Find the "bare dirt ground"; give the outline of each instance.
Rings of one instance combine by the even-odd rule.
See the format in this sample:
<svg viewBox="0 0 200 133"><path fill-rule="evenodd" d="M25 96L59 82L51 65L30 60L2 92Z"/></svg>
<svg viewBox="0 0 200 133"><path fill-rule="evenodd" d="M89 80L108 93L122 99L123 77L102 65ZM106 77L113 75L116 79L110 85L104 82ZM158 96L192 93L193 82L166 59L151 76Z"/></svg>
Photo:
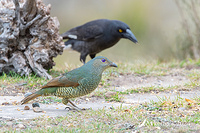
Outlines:
<svg viewBox="0 0 200 133"><path fill-rule="evenodd" d="M139 75L128 74L130 75L122 75L112 81L111 84L113 86L119 87L118 91L123 91L123 90L131 88L146 87L156 86L158 87L163 86L161 87L166 87L178 85L184 84L190 82L185 76L178 74L180 75L175 75L157 76L149 76L143 75L137 76Z"/></svg>
<svg viewBox="0 0 200 133"><path fill-rule="evenodd" d="M196 88L195 90L172 90L156 93L135 93L131 94L123 95L123 101L121 102L107 102L104 98L100 98L97 96L92 96L88 98L88 96L81 97L76 99L75 102L79 108L91 108L94 110L96 110L100 108L107 108L119 106L132 106L135 104L139 104L144 102L155 101L159 101L158 97L160 98L167 97L171 99L173 99L177 97L178 96L183 98L187 98L189 99L195 97L200 96L200 88ZM26 104L32 109L28 110L24 110L24 105L20 105L16 103L19 103L23 98L23 94L17 93L21 96L12 96L14 95L8 96L0 96L0 118L3 119L29 119L44 115L53 117L58 116L65 116L68 111L64 109L65 107L66 106L61 103L44 104L40 103L40 106L43 111L44 112L38 113L33 112L31 104ZM188 83L191 81L184 76L180 75L156 76L158 77L150 76L141 76L133 75L129 74L131 75L122 75L110 81L111 87L112 90L113 88L117 91L123 91L127 89L133 88L144 87L149 87L153 86L158 87L164 86L162 87L174 86ZM6 103L6 106L1 104ZM109 89L111 88L106 88Z"/></svg>

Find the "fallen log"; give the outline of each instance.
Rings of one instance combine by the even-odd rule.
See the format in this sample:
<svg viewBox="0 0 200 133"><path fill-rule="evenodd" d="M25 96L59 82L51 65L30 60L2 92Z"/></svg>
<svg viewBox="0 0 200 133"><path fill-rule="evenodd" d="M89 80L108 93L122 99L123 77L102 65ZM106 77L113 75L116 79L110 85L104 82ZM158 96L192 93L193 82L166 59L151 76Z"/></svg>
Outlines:
<svg viewBox="0 0 200 133"><path fill-rule="evenodd" d="M9 73L12 71L18 73L18 74L27 76L33 73L39 76L51 79L51 76L46 71L50 69L56 64L52 59L63 52L64 44L62 38L59 34L59 22L57 18L50 16L50 12L51 6L49 5L44 5L41 0L1 0L0 3L0 74L5 73Z"/></svg>

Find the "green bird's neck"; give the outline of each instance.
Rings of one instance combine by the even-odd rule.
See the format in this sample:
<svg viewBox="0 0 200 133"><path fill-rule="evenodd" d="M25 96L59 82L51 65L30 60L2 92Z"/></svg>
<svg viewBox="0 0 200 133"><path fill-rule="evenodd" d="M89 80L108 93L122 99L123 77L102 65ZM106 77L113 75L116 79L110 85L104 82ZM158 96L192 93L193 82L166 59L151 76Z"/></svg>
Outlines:
<svg viewBox="0 0 200 133"><path fill-rule="evenodd" d="M88 62L88 63L81 67L85 68L83 69L86 70L88 73L89 76L91 73L91 76L99 77L100 76L101 77L103 72L106 68L96 65L94 62Z"/></svg>

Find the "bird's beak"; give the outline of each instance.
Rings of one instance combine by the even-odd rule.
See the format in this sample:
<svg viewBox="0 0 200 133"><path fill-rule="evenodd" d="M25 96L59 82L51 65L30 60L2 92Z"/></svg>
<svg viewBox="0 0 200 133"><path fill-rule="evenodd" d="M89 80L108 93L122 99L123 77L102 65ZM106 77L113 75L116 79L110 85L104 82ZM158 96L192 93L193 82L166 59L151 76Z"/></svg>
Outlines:
<svg viewBox="0 0 200 133"><path fill-rule="evenodd" d="M119 67L114 63L113 62L109 65L112 67Z"/></svg>
<svg viewBox="0 0 200 133"><path fill-rule="evenodd" d="M135 36L131 31L132 30L128 29L127 29L125 34L124 32L124 38L126 38L130 40L135 43L139 43L138 42Z"/></svg>

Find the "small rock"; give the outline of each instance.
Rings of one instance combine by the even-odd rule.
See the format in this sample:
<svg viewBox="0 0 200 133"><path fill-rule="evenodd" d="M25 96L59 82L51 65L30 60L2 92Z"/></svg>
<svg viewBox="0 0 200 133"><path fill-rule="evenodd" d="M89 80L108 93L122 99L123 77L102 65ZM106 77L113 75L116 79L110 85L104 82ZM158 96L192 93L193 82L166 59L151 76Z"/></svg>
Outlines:
<svg viewBox="0 0 200 133"><path fill-rule="evenodd" d="M46 113L46 111L42 111L42 113Z"/></svg>
<svg viewBox="0 0 200 133"><path fill-rule="evenodd" d="M2 103L2 105L11 105L7 102L3 102L5 103Z"/></svg>
<svg viewBox="0 0 200 133"><path fill-rule="evenodd" d="M32 105L33 109L35 107L40 107L39 103L33 103Z"/></svg>
<svg viewBox="0 0 200 133"><path fill-rule="evenodd" d="M133 112L129 109L125 109L124 111L130 113L131 113Z"/></svg>
<svg viewBox="0 0 200 133"><path fill-rule="evenodd" d="M86 98L86 101L90 101L89 98Z"/></svg>
<svg viewBox="0 0 200 133"><path fill-rule="evenodd" d="M133 125L129 123L125 123L124 126L126 129L133 129L135 125Z"/></svg>
<svg viewBox="0 0 200 133"><path fill-rule="evenodd" d="M8 126L12 126L13 124L13 122L10 122L10 121L5 124Z"/></svg>
<svg viewBox="0 0 200 133"><path fill-rule="evenodd" d="M30 110L30 107L29 106L25 106L24 109L25 110Z"/></svg>
<svg viewBox="0 0 200 133"><path fill-rule="evenodd" d="M17 103L16 99L15 101L12 102L13 105L16 105Z"/></svg>
<svg viewBox="0 0 200 133"><path fill-rule="evenodd" d="M25 129L25 126L23 124L19 124L18 123L17 128L24 129Z"/></svg>
<svg viewBox="0 0 200 133"><path fill-rule="evenodd" d="M33 111L37 113L42 112L44 111L39 107L35 107L34 106Z"/></svg>
<svg viewBox="0 0 200 133"><path fill-rule="evenodd" d="M110 107L110 109L115 109L112 107Z"/></svg>
<svg viewBox="0 0 200 133"><path fill-rule="evenodd" d="M111 98L113 96L117 94L117 92L109 91L105 93L105 97L107 98Z"/></svg>
<svg viewBox="0 0 200 133"><path fill-rule="evenodd" d="M159 130L162 128L158 127L154 127Z"/></svg>

